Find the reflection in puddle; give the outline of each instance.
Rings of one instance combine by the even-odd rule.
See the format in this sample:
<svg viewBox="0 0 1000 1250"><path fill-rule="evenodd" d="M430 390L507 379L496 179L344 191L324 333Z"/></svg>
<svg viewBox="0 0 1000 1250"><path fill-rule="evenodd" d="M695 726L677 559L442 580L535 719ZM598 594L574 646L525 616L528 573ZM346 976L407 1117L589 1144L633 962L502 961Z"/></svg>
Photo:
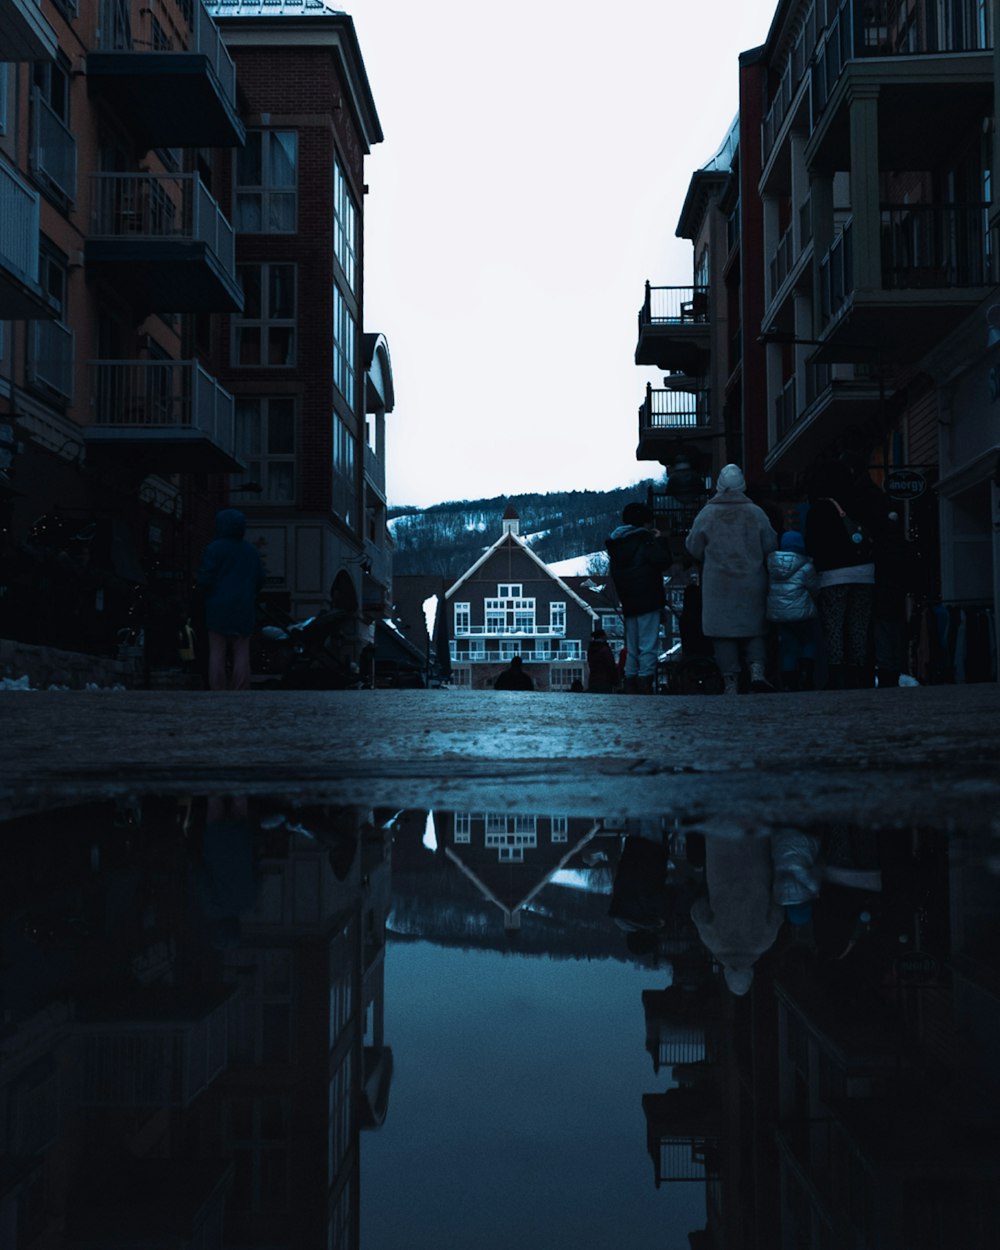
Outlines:
<svg viewBox="0 0 1000 1250"><path fill-rule="evenodd" d="M56 810L2 826L5 870L0 882L0 1246L17 1250L70 1247L339 1248L566 1246L985 1247L1000 1244L997 1039L1000 1035L1000 890L995 839L827 826L727 841L675 823L475 812L397 812L214 795L185 801L153 798Z"/></svg>

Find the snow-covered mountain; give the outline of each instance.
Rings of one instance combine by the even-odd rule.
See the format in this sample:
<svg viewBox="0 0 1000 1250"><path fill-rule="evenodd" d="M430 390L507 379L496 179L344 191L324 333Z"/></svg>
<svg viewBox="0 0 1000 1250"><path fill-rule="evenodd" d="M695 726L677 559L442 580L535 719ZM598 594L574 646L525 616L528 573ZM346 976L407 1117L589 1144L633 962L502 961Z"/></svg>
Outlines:
<svg viewBox="0 0 1000 1250"><path fill-rule="evenodd" d="M605 538L619 522L623 506L631 500L645 501L653 478L635 485L611 491L582 491L516 495L485 500L447 502L423 509L398 506L389 508L389 526L394 542L394 572L399 575L430 574L457 578L501 535L503 515L509 504L516 508L520 521L520 532L540 558L552 565L572 561L574 567L564 572L586 572L590 553L603 553Z"/></svg>

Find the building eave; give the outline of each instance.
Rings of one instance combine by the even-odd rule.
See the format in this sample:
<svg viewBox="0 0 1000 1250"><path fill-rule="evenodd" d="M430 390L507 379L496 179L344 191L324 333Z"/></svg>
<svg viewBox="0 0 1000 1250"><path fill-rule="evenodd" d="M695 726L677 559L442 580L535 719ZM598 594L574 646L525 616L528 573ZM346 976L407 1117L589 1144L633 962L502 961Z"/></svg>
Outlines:
<svg viewBox="0 0 1000 1250"><path fill-rule="evenodd" d="M594 620L598 620L598 613L588 604L565 582L546 565L521 536L507 531L445 592L445 600L450 599L463 583L482 567L503 544L509 540L517 544L538 566L555 583Z"/></svg>

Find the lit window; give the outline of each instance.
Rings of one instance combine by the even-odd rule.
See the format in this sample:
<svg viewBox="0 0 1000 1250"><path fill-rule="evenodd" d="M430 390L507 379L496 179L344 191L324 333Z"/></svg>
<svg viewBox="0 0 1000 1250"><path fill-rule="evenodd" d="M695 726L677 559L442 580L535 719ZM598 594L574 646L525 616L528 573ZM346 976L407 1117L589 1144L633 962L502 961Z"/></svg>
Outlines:
<svg viewBox="0 0 1000 1250"><path fill-rule="evenodd" d="M249 131L244 146L236 154L236 194L235 229L241 233L295 233L296 223L297 133L293 131Z"/></svg>

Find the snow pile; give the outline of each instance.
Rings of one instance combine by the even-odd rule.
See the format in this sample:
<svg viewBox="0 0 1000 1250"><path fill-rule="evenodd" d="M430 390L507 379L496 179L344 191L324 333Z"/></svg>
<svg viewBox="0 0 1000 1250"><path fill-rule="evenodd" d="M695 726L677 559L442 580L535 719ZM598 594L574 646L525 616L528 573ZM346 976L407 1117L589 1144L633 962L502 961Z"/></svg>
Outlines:
<svg viewBox="0 0 1000 1250"><path fill-rule="evenodd" d="M597 551L547 564L547 568L557 576L583 576L590 572L590 563L597 557L607 558L607 551Z"/></svg>

